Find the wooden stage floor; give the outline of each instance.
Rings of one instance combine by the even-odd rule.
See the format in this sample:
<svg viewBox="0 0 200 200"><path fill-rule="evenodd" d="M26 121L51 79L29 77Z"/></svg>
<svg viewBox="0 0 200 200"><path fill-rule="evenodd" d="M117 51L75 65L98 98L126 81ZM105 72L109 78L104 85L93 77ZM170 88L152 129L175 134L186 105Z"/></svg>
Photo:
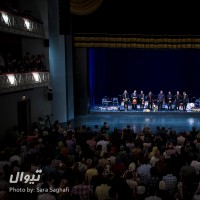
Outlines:
<svg viewBox="0 0 200 200"><path fill-rule="evenodd" d="M200 130L200 112L182 111L159 111L155 112L151 111L152 112L134 111L120 111L118 110L112 111L90 110L89 114L82 116L76 116L74 120L74 126L77 127L85 125L93 129L95 125L102 126L104 122L108 122L111 132L116 127L120 129L125 128L128 124L136 132L140 131L147 126L151 128L152 132L155 132L157 126L161 127L170 128L178 132L184 130L189 131L195 126L197 130Z"/></svg>

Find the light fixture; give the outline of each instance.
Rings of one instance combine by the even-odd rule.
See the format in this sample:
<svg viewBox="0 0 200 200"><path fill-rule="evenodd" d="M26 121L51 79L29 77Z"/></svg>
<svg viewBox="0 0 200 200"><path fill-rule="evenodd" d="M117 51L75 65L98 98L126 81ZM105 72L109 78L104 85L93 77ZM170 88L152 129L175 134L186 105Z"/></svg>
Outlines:
<svg viewBox="0 0 200 200"><path fill-rule="evenodd" d="M38 72L32 72L32 74L34 78L35 82L41 82L41 80Z"/></svg>
<svg viewBox="0 0 200 200"><path fill-rule="evenodd" d="M3 19L6 24L9 25L9 18L6 12L1 12L2 16Z"/></svg>
<svg viewBox="0 0 200 200"><path fill-rule="evenodd" d="M29 20L24 18L24 22L25 26L28 30L32 30L31 29L30 21Z"/></svg>
<svg viewBox="0 0 200 200"><path fill-rule="evenodd" d="M13 85L15 85L16 81L14 74L7 74L8 79L10 84Z"/></svg>

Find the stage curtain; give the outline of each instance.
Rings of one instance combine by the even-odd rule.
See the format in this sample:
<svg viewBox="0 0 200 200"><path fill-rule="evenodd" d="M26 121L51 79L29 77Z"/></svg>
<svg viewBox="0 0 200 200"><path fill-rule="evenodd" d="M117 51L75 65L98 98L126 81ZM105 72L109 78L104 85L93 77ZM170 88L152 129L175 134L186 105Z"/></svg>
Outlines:
<svg viewBox="0 0 200 200"><path fill-rule="evenodd" d="M174 95L178 89L181 93L186 90L190 98L195 97L199 97L200 83L199 75L200 71L199 64L200 66L200 50L178 49L155 49L109 48L88 48L89 52L90 90L91 105L96 105L101 103L102 97L106 96L110 98L115 97L119 97L125 89L131 94L135 88L139 93L142 89L146 95L150 90L156 96L162 89L166 95L169 89Z"/></svg>
<svg viewBox="0 0 200 200"><path fill-rule="evenodd" d="M92 13L98 9L101 4L102 4L103 0L70 0L70 5L71 13L77 15L87 15Z"/></svg>
<svg viewBox="0 0 200 200"><path fill-rule="evenodd" d="M89 58L89 76L90 94L90 105L92 106L101 104L101 101L103 97L107 95L106 92L106 81L107 77L106 74L106 49L104 48L100 48L94 49L96 48L91 48L88 50Z"/></svg>

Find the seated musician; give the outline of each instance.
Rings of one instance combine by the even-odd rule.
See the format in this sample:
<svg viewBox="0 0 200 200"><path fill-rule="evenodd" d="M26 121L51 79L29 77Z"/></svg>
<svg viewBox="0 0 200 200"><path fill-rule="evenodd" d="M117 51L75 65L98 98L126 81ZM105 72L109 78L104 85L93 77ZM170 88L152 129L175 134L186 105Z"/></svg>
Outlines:
<svg viewBox="0 0 200 200"><path fill-rule="evenodd" d="M137 110L137 101L138 95L136 90L133 90L135 91L131 94L132 106L132 110Z"/></svg>
<svg viewBox="0 0 200 200"><path fill-rule="evenodd" d="M139 97L140 106L140 110L143 110L144 108L145 100L145 96L142 90L141 92L138 97Z"/></svg>
<svg viewBox="0 0 200 200"><path fill-rule="evenodd" d="M152 110L152 106L154 101L153 95L154 94L150 91L147 97L148 105L148 109Z"/></svg>
<svg viewBox="0 0 200 200"><path fill-rule="evenodd" d="M122 100L124 103L124 109L127 110L128 110L128 107L129 95L127 91L128 90L124 90L124 93L122 95Z"/></svg>
<svg viewBox="0 0 200 200"><path fill-rule="evenodd" d="M167 102L168 110L172 110L173 96L171 93L171 91L169 91L167 97Z"/></svg>

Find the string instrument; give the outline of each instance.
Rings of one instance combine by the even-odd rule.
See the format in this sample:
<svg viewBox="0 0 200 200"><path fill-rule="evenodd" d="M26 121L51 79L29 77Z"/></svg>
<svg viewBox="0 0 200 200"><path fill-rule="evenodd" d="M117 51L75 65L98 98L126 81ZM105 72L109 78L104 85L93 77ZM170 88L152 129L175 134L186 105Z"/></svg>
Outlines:
<svg viewBox="0 0 200 200"><path fill-rule="evenodd" d="M141 104L144 104L145 103L144 98L140 99L142 100Z"/></svg>
<svg viewBox="0 0 200 200"><path fill-rule="evenodd" d="M126 98L122 100L124 101L122 102L126 102L130 99Z"/></svg>
<svg viewBox="0 0 200 200"><path fill-rule="evenodd" d="M168 100L168 103L172 103L172 99L170 97Z"/></svg>
<svg viewBox="0 0 200 200"><path fill-rule="evenodd" d="M137 103L137 101L135 97L132 101L132 104L136 105Z"/></svg>

